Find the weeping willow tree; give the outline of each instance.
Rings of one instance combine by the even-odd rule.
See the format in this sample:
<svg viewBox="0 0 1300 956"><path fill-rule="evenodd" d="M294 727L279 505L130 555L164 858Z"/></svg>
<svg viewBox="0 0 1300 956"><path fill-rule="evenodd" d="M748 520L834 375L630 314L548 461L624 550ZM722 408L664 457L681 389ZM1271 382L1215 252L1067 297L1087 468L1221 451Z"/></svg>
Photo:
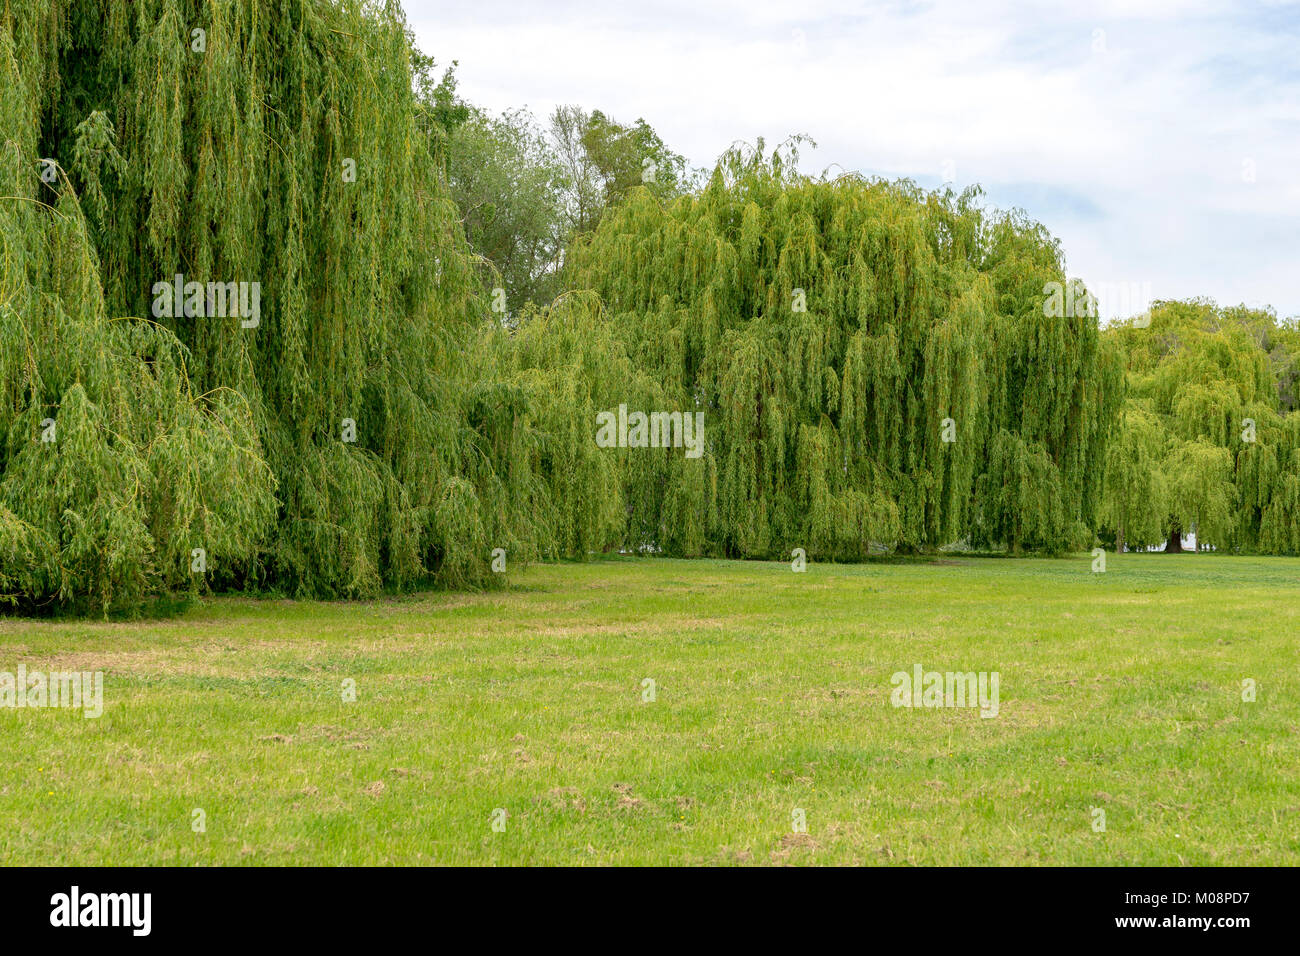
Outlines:
<svg viewBox="0 0 1300 956"><path fill-rule="evenodd" d="M204 580L191 573L197 548L219 581L231 582L247 574L273 523L275 481L263 458L252 409L241 394L223 386L203 387L190 380L188 348L169 329L150 321L113 321L108 318L88 215L66 172L39 147L40 115L53 98L54 69L29 69L58 45L57 18L36 18L17 31L12 11L0 18L0 342L0 603L26 606L83 604L106 609L131 605L152 591L199 588ZM77 156L102 149L104 163L116 159L101 116L80 123ZM85 208L102 208L103 197L93 187L84 190Z"/></svg>
<svg viewBox="0 0 1300 956"><path fill-rule="evenodd" d="M1300 427L1294 392L1300 337L1293 323L1280 323L1272 312L1237 307L1224 309L1204 300L1160 303L1146 316L1116 324L1109 333L1127 354L1129 390L1121 425L1108 453L1104 519L1119 548L1165 545L1166 551L1180 552L1182 536L1195 532L1198 546L1243 552L1294 553L1300 551Z"/></svg>
<svg viewBox="0 0 1300 956"><path fill-rule="evenodd" d="M398 5L341 0L53 0L37 5L0 0L0 176L0 335L0 423L7 438L0 462L0 590L26 596L135 596L154 586L244 583L301 593L359 595L432 577L455 586L489 580L488 555L497 546L523 559L539 551L537 529L522 505L534 492L517 391L485 380L488 305L440 171L441 129L412 94L411 43ZM204 550L211 570L190 581L193 549ZM47 417L59 422L56 443L33 440Z"/></svg>
<svg viewBox="0 0 1300 956"><path fill-rule="evenodd" d="M796 141L786 150L731 150L700 193L663 205L644 191L633 196L569 254L568 285L595 291L631 364L659 387L655 408L704 414L707 451L696 461L645 454L630 456L621 474L633 537L669 552L768 557L802 546L809 555L853 560L880 546L928 550L963 538L1013 548L1061 549L1087 536L1100 492L1101 470L1092 461L1102 450L1123 389L1118 363L1101 345L1095 317L1044 313L1043 283L1064 280L1058 247L1040 227L1016 216L983 213L976 192L929 194L909 183L804 177L794 170Z"/></svg>
<svg viewBox="0 0 1300 956"><path fill-rule="evenodd" d="M625 469L637 463L628 449L603 449L594 442L596 414L616 401L658 401L658 388L630 362L594 295L585 292L565 294L546 309L530 309L512 335L502 334L491 353L499 358L494 377L522 395L520 429L526 457L519 469L536 480L526 505L538 524L538 535L544 557L581 556L622 546L627 540L628 507L621 478Z"/></svg>
<svg viewBox="0 0 1300 956"><path fill-rule="evenodd" d="M1017 212L988 214L980 226L980 239L968 257L994 285L997 302L987 353L989 411L985 419L983 470L976 487L976 517L971 536L976 543L1004 542L1013 552L1022 548L1061 551L1091 544L1104 489L1104 457L1126 394L1120 350L1100 335L1095 302L1079 280L1065 280L1061 248L1042 226Z"/></svg>

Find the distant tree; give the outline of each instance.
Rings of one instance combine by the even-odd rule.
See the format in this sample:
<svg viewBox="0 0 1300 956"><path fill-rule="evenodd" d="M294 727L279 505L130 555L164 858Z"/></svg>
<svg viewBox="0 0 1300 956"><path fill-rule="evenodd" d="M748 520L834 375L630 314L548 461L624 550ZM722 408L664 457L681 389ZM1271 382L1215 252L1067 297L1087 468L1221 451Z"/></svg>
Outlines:
<svg viewBox="0 0 1300 956"><path fill-rule="evenodd" d="M1195 531L1198 545L1239 551L1294 552L1300 549L1300 518L1295 493L1300 484L1300 414L1295 413L1296 334L1292 323L1279 322L1270 310L1218 306L1204 299L1158 303L1147 315L1114 324L1107 334L1123 348L1127 358L1128 395L1119 431L1106 456L1105 520L1115 533L1117 547L1163 544L1169 553L1182 551L1181 537Z"/></svg>
<svg viewBox="0 0 1300 956"><path fill-rule="evenodd" d="M557 274L564 242L565 174L546 136L526 110L512 110L496 116L472 107L467 120L456 129L450 140L448 184L472 248L491 263L498 276L488 285L502 284L511 315L528 302L546 304L558 293Z"/></svg>
<svg viewBox="0 0 1300 956"><path fill-rule="evenodd" d="M447 180L472 247L497 273L488 285L503 287L509 312L514 317L527 302L545 305L561 291L558 272L571 241L597 227L606 211L621 204L639 187L666 203L691 185L684 158L668 149L655 131L643 119L628 127L614 121L600 111L588 112L576 106L557 107L544 130L526 109L508 110L498 115L464 103L457 97L454 71L448 70L439 84L430 82L431 60L424 70L424 98L430 113L447 132Z"/></svg>
<svg viewBox="0 0 1300 956"><path fill-rule="evenodd" d="M584 139L591 115L577 106L562 106L556 108L550 119L549 131L558 160L563 170L565 195L564 214L564 234L569 237L589 232L598 224L605 205L603 185L594 161L588 153Z"/></svg>
<svg viewBox="0 0 1300 956"><path fill-rule="evenodd" d="M665 201L680 195L688 185L686 163L684 157L670 150L655 131L640 117L633 126L627 126L616 122L598 110L590 115L583 137L583 144L603 184L605 207L613 207L626 199L633 189L644 186L655 198Z"/></svg>
<svg viewBox="0 0 1300 956"><path fill-rule="evenodd" d="M1106 485L1100 519L1106 527L1113 529L1116 551L1123 552L1127 546L1144 547L1162 543L1168 535L1170 510L1163 466L1169 436L1156 416L1136 403L1124 409L1114 436L1107 447L1105 465Z"/></svg>
<svg viewBox="0 0 1300 956"><path fill-rule="evenodd" d="M436 78L434 59L420 51L414 42L414 36L408 30L408 39L411 45L412 80L419 109L440 133L440 137L444 142L455 134L456 130L470 119L472 108L457 95L458 82L454 74L459 62L454 60L440 78Z"/></svg>
<svg viewBox="0 0 1300 956"><path fill-rule="evenodd" d="M681 194L692 186L684 157L668 149L656 132L640 117L633 126L622 125L598 110L589 113L576 106L560 106L551 115L550 130L557 155L565 172L567 231L571 238L587 233L598 225L606 209L618 206L638 187L643 187L658 200L667 201Z"/></svg>

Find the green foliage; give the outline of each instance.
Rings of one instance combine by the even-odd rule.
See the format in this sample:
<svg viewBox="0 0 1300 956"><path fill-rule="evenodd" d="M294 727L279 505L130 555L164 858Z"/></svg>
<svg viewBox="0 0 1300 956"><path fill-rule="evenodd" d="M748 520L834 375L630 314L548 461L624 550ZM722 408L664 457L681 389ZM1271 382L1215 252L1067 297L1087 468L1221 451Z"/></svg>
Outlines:
<svg viewBox="0 0 1300 956"><path fill-rule="evenodd" d="M619 123L598 110L588 113L579 106L559 106L550 117L549 132L555 156L562 171L565 201L564 234L570 241L595 229L607 211L623 203L636 189L644 188L663 202L686 192L691 183L685 159L669 149L655 131L641 118L632 127Z"/></svg>
<svg viewBox="0 0 1300 956"><path fill-rule="evenodd" d="M494 115L454 99L455 81L450 71L439 86L422 95L429 110L446 116L454 104L458 110L447 148L447 181L471 247L490 267L489 285L505 291L505 310L514 323L527 303L545 307L563 290L558 272L573 238L594 229L607 210L619 206L639 187L666 201L679 195L690 185L684 158L668 149L659 136L643 119L628 127L597 111L589 113L575 106L557 107L544 131L526 109L516 109Z"/></svg>
<svg viewBox="0 0 1300 956"><path fill-rule="evenodd" d="M564 173L546 137L526 111L511 111L496 117L475 109L453 135L449 146L448 183L471 247L497 270L490 284L505 289L507 310L513 315L527 303L548 304L558 292L556 273L563 251Z"/></svg>
<svg viewBox="0 0 1300 956"><path fill-rule="evenodd" d="M450 73L435 87L395 5L285 0L108 0L95 6L54 0L40 11L24 4L0 15L0 335L0 423L6 439L0 460L0 589L12 599L130 601L152 589L253 584L306 594L360 595L433 577L453 587L486 583L491 546L514 547L517 562L538 550L529 519L509 502L527 496L529 477L514 469L516 409L481 384L489 309L439 168L448 138L461 123ZM151 315L157 289L178 274L197 283L260 283L260 315ZM40 157L55 156L68 170L54 185L38 180ZM58 419L57 442L36 442L45 416ZM206 576L189 574L193 548L208 553ZM346 419L355 422L355 441L345 441Z"/></svg>
<svg viewBox="0 0 1300 956"><path fill-rule="evenodd" d="M200 588L205 579L190 574L192 548L202 548L211 559L218 583L237 582L270 529L274 513L274 480L262 457L251 409L241 396L224 388L197 395L187 375L187 350L172 332L146 319L108 320L90 227L68 176L39 152L34 117L46 96L39 84L42 72L19 70L19 62L36 62L55 38L38 22L16 33L11 18L0 24L0 264L0 504L0 603L31 606L53 603L110 609L134 607L150 591ZM105 179L121 171L105 115L95 112L77 127L74 154L86 193L103 219Z"/></svg>
<svg viewBox="0 0 1300 956"><path fill-rule="evenodd" d="M986 210L977 191L927 193L908 181L812 178L797 172L798 136L781 148L730 149L703 183L649 126L562 106L543 132L524 111L491 117L458 98L455 75L418 52L396 4L343 0L52 0L0 12L0 603L133 609L152 593L255 586L306 595L367 595L429 581L467 589L491 584L490 552L504 547L513 568L534 559L615 550L663 554L856 560L878 550L927 551L951 544L1051 552L1088 545L1099 528L1140 547L1193 527L1203 542L1231 550L1300 552L1300 331L1267 312L1172 302L1103 336L1089 311L1061 308L1049 290L1067 284L1059 243L1023 213ZM703 450L598 446L597 418L620 408L704 417ZM255 284L256 315L168 308L175 276L204 287Z"/></svg>
<svg viewBox="0 0 1300 956"><path fill-rule="evenodd" d="M1101 521L1108 527L1115 529L1117 550L1128 546L1142 548L1162 544L1168 533L1168 494L1161 465L1166 451L1167 437L1158 419L1135 402L1124 409L1116 434L1107 447L1105 470L1107 482Z"/></svg>
<svg viewBox="0 0 1300 956"><path fill-rule="evenodd" d="M1196 530L1198 544L1235 551L1293 554L1300 550L1296 493L1300 485L1300 416L1295 413L1295 373L1300 346L1293 323L1280 322L1271 311L1221 307L1204 300L1161 302L1143 320L1118 323L1108 334L1127 354L1129 395L1118 440L1107 451L1105 520L1121 545L1154 546L1180 532Z"/></svg>
<svg viewBox="0 0 1300 956"><path fill-rule="evenodd" d="M596 109L580 125L581 145L602 189L605 206L611 208L624 201L633 189L643 186L661 200L670 199L682 193L687 183L687 169L684 157L671 151L655 131L640 117L632 127L620 124Z"/></svg>
<svg viewBox="0 0 1300 956"><path fill-rule="evenodd" d="M457 95L458 82L455 76L456 60L444 71L440 79L435 82L435 62L433 58L424 54L415 46L413 33L408 30L407 35L411 51L411 66L417 97L426 129L431 127L445 138L453 137L459 128L471 119L473 109Z"/></svg>
<svg viewBox="0 0 1300 956"><path fill-rule="evenodd" d="M645 376L636 373L600 310L599 304L591 294L568 294L546 310L529 312L515 334L498 346L503 361L498 373L507 386L520 394L525 416L521 471L537 478L525 505L537 520L539 545L548 558L610 549L621 543L629 508L620 483L621 470L633 461L630 450L603 449L595 444L596 412L608 408L616 394L652 395Z"/></svg>
<svg viewBox="0 0 1300 956"><path fill-rule="evenodd" d="M661 391L653 408L704 413L708 449L698 462L642 453L623 467L623 490L632 514L628 546L652 545L676 553L772 557L802 546L810 556L858 559L879 545L928 550L965 537L1009 547L1059 550L1086 537L1100 493L1099 457L1123 392L1118 359L1101 344L1094 318L1044 316L1043 282L1062 279L1057 246L1038 225L1017 216L983 213L975 195L928 194L905 182L809 179L795 172L797 140L785 150L733 150L724 157L703 191L664 204L649 189L637 189L570 253L569 285L597 292L627 356ZM607 402L656 401L628 378ZM704 496L690 509L673 504L688 484Z"/></svg>

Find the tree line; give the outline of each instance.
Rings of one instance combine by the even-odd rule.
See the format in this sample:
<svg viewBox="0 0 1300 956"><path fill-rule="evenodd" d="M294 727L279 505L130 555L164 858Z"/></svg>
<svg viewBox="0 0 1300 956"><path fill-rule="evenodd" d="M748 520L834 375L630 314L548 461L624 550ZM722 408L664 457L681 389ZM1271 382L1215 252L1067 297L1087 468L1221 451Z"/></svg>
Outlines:
<svg viewBox="0 0 1300 956"><path fill-rule="evenodd" d="M352 597L419 585L492 586L494 549L512 564L615 550L676 555L847 560L948 547L1054 553L1092 546L1176 546L1183 531L1222 551L1300 552L1296 326L1268 312L1175 301L1105 329L1091 310L1045 308L1046 289L1070 282L1058 242L1022 212L988 210L977 191L927 191L910 182L798 172L801 140L730 148L711 171L692 170L650 127L569 105L540 122L522 110L495 115L462 100L454 76L417 51L399 8L345 0L106 0L97 7L56 0L0 9L0 603L22 607L134 608L148 595L209 588ZM703 417L703 451L598 444L597 421L619 409ZM256 283L257 316L212 307L213 292ZM159 309L158 285L175 281L182 308Z"/></svg>

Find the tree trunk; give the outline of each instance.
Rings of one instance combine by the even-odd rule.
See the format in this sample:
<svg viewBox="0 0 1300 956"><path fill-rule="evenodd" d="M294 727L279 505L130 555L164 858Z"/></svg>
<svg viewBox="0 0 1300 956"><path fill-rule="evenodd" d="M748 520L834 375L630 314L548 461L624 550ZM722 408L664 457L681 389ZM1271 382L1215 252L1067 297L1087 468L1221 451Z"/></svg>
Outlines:
<svg viewBox="0 0 1300 956"><path fill-rule="evenodd" d="M1124 553L1125 545L1125 536L1122 526L1116 531L1116 553L1120 554Z"/></svg>
<svg viewBox="0 0 1300 956"><path fill-rule="evenodd" d="M1181 544L1181 527L1180 522L1175 521L1171 523L1170 535L1165 549L1165 553L1183 553L1184 550Z"/></svg>

